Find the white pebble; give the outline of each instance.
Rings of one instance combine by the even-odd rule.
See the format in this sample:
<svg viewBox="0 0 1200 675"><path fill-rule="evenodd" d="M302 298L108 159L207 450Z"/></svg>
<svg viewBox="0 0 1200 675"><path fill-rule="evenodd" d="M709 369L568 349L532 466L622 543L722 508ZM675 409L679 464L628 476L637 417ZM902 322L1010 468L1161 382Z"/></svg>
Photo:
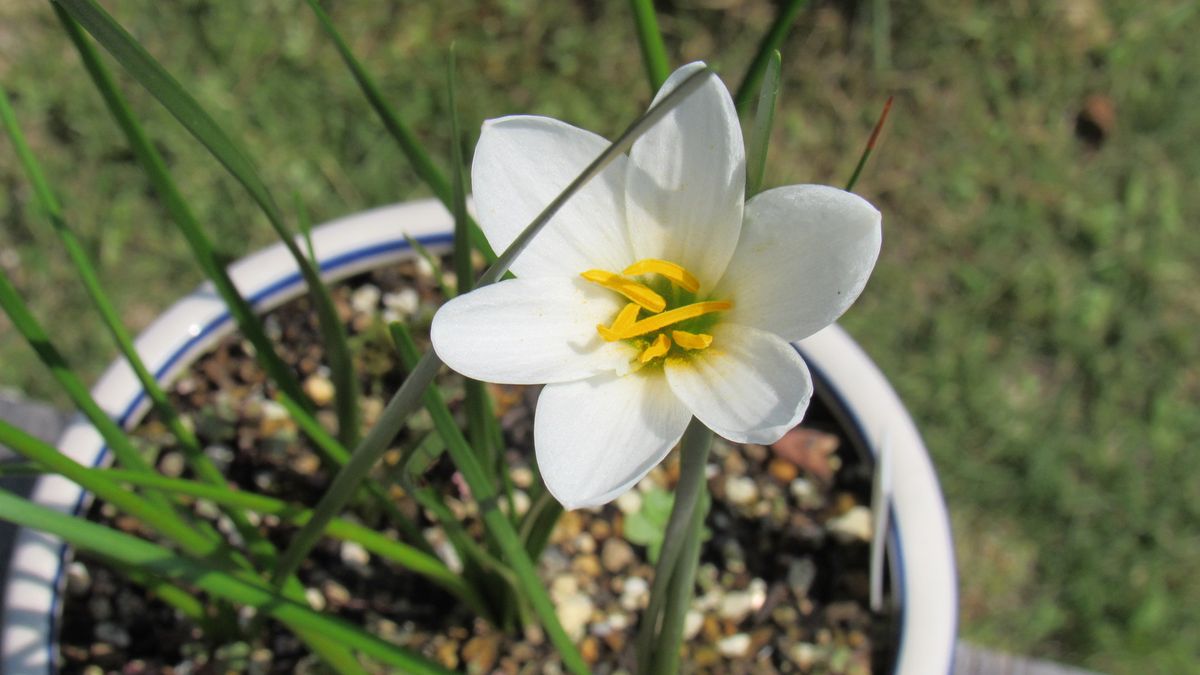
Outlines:
<svg viewBox="0 0 1200 675"><path fill-rule="evenodd" d="M796 501L798 505L804 508L816 508L820 506L822 501L821 496L816 486L809 480L805 478L796 478L790 483L789 488L791 494Z"/></svg>
<svg viewBox="0 0 1200 675"><path fill-rule="evenodd" d="M375 313L381 298L381 292L379 288L369 283L358 288L352 293L350 302L351 306L356 312L373 315Z"/></svg>
<svg viewBox="0 0 1200 675"><path fill-rule="evenodd" d="M622 608L631 612L645 607L648 601L649 591L649 585L645 580L639 577L629 577L624 580L623 590L619 601Z"/></svg>
<svg viewBox="0 0 1200 675"><path fill-rule="evenodd" d="M313 374L306 379L303 384L304 391L317 406L323 406L327 405L333 401L335 394L335 388L330 379L319 374Z"/></svg>
<svg viewBox="0 0 1200 675"><path fill-rule="evenodd" d="M698 634L703 625L703 616L700 612L693 610L689 610L685 616L684 630L683 635L684 640L690 640Z"/></svg>
<svg viewBox="0 0 1200 675"><path fill-rule="evenodd" d="M384 294L382 298L383 305L387 308L403 316L411 316L415 314L419 308L419 295L415 289L406 287L396 292Z"/></svg>
<svg viewBox="0 0 1200 675"><path fill-rule="evenodd" d="M308 603L312 609L319 612L324 610L326 603L324 595L317 588L307 588L305 591L305 596Z"/></svg>
<svg viewBox="0 0 1200 675"><path fill-rule="evenodd" d="M725 482L725 491L727 499L732 503L739 506L745 506L754 502L758 497L758 489L753 479L743 476L728 476Z"/></svg>
<svg viewBox="0 0 1200 675"><path fill-rule="evenodd" d="M578 584L574 576L566 573L555 578L552 582L550 588L550 594L552 599L556 602L564 602L578 593Z"/></svg>
<svg viewBox="0 0 1200 675"><path fill-rule="evenodd" d="M624 493L616 499L616 504L619 510L625 514L632 514L641 510L642 502L642 497L638 492L630 490Z"/></svg>
<svg viewBox="0 0 1200 675"><path fill-rule="evenodd" d="M370 559L370 554L362 545L356 542L346 541L341 544L339 553L342 561L348 566L357 570L362 570L368 566Z"/></svg>
<svg viewBox="0 0 1200 675"><path fill-rule="evenodd" d="M744 633L740 633L721 639L717 645L718 651L724 656L728 658L745 657L751 645L751 639L749 635Z"/></svg>
<svg viewBox="0 0 1200 675"><path fill-rule="evenodd" d="M721 618L726 619L736 624L741 622L755 609L753 596L749 592L736 591L726 594L721 600L718 611Z"/></svg>
<svg viewBox="0 0 1200 675"><path fill-rule="evenodd" d="M853 507L842 515L829 520L826 524L827 530L842 542L870 541L872 532L872 515L869 508L860 505Z"/></svg>
<svg viewBox="0 0 1200 675"><path fill-rule="evenodd" d="M564 630L573 641L579 641L584 635L594 609L591 599L586 594L575 594L556 606L556 612Z"/></svg>

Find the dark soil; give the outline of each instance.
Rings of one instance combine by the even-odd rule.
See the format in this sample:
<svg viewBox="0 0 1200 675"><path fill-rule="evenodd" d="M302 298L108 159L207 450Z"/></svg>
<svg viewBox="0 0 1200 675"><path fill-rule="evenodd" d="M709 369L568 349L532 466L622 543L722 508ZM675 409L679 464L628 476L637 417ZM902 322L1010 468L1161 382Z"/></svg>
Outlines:
<svg viewBox="0 0 1200 675"><path fill-rule="evenodd" d="M870 491L870 469L818 395L803 424L771 448L716 440L710 460L711 507L693 609L686 626L685 673L880 673L892 661L897 626L892 617L876 617L868 610L868 535L862 526ZM325 672L300 641L272 621L257 638L239 634L253 619L244 609L223 636L207 636L172 609L91 556L79 555L69 569L62 617L61 670L66 673L286 673ZM453 668L475 673L560 673L557 656L536 625L507 634L474 617L439 588L355 546L325 539L299 572L312 604ZM608 507L563 514L538 565L567 629L597 673L633 672L632 640L653 574L645 525L658 517L679 470L674 454L635 489ZM224 340L175 384L172 394L207 446L206 452L240 488L311 506L317 502L331 475L309 443L270 398L271 390L243 341L236 334ZM384 320L405 320L418 332L426 329L440 298L427 265L406 263L348 281L335 289L335 299L350 328L363 387L364 418L370 423L401 380L386 334ZM324 405L319 418L331 429L336 425L327 403L329 386L314 321L303 298L269 314L266 324L313 398ZM492 387L504 433L518 514L538 491L530 467L533 387ZM448 459L442 458L425 477L444 494L448 506L482 540L474 506L462 497ZM152 415L136 432L147 448L161 447L159 469L167 475L190 477L172 438ZM426 536L452 567L460 564L437 522L395 487L396 505L425 529ZM386 481L386 466L429 431L429 421L420 413L397 440L376 475ZM90 518L149 537L135 522L97 501L89 510ZM192 509L239 544L237 532L213 505L200 501ZM363 523L400 539L379 511L365 502L355 515ZM281 549L294 530L267 515L258 526ZM441 383L453 408L461 407L461 379L446 373Z"/></svg>

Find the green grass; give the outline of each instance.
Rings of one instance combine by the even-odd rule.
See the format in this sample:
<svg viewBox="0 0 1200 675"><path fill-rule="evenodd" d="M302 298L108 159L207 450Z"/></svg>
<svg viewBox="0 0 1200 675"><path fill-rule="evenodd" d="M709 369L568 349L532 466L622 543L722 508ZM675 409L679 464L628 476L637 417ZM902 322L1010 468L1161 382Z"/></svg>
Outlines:
<svg viewBox="0 0 1200 675"><path fill-rule="evenodd" d="M1200 556L1199 455L1200 349L1200 268L1200 150L1200 77L1200 7L1190 2L1083 1L1071 3L949 3L915 0L890 3L891 44L875 45L871 9L887 3L813 3L783 47L782 89L765 184L844 183L885 97L896 93L892 119L857 188L885 213L885 247L874 278L844 323L892 378L925 433L955 517L966 637L986 644L1123 673L1185 672L1200 658L1200 587L1191 570ZM427 195L377 122L302 3L177 3L125 0L109 7L233 135L245 139L268 184L282 197L296 192L316 222L365 207ZM551 115L612 136L650 100L628 3L494 3L336 3L332 18L445 168L450 135L443 83L448 44L457 40L461 117L472 134L481 118L519 112ZM78 232L130 324L138 328L200 278L86 79L47 7L32 2L0 5L0 77ZM32 196L6 143L0 145L0 261L86 376L94 376L112 355L48 227L33 213ZM138 87L127 89L200 217L231 258L272 240L269 226L228 177ZM773 16L770 2L745 0L722 11L683 1L658 16L673 65L700 57L712 63L733 87ZM3 385L62 401L7 323L0 321ZM1095 150L1074 136L1075 116L1090 95L1106 96L1116 107L1115 128Z"/></svg>

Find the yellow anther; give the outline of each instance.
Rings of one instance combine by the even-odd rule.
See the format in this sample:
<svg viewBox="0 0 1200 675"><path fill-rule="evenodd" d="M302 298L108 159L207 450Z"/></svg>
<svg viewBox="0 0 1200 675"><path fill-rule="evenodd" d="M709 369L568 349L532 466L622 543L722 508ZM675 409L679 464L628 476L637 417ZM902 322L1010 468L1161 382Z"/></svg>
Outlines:
<svg viewBox="0 0 1200 675"><path fill-rule="evenodd" d="M712 345L713 337L707 334L698 334L675 330L671 334L675 344L689 350L702 350Z"/></svg>
<svg viewBox="0 0 1200 675"><path fill-rule="evenodd" d="M612 327L607 327L602 324L597 325L597 330L604 340L611 342L622 339L621 333L634 323L641 308L637 303L628 303L622 309L614 320Z"/></svg>
<svg viewBox="0 0 1200 675"><path fill-rule="evenodd" d="M659 334L651 345L644 350L639 357L640 363L645 364L657 357L663 356L670 350L671 344L671 340L664 334Z"/></svg>
<svg viewBox="0 0 1200 675"><path fill-rule="evenodd" d="M612 329L619 332L624 330L633 324L636 320L641 307L636 303L627 303L618 314L613 323Z"/></svg>
<svg viewBox="0 0 1200 675"><path fill-rule="evenodd" d="M593 269L580 274L584 279L614 291L652 312L661 312L666 306L666 301L659 295L644 285L607 271Z"/></svg>
<svg viewBox="0 0 1200 675"><path fill-rule="evenodd" d="M707 301L688 305L658 314L636 322L620 334L621 340L642 335L659 330L676 323L714 312L727 310L733 307L733 303L729 301Z"/></svg>
<svg viewBox="0 0 1200 675"><path fill-rule="evenodd" d="M699 289L700 283L696 278L680 265L671 262L658 259L643 259L631 265L624 270L622 274L629 275L654 274L661 275L677 286L694 293Z"/></svg>

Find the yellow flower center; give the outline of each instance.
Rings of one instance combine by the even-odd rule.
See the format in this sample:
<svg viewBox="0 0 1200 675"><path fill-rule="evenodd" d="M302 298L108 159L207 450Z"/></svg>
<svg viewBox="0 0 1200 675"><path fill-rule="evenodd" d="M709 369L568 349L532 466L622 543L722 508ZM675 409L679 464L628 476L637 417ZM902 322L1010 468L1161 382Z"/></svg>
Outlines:
<svg viewBox="0 0 1200 675"><path fill-rule="evenodd" d="M631 301L620 310L610 326L598 325L597 331L605 341L625 340L640 348L638 362L643 365L665 357L675 348L684 353L708 348L713 342L713 336L705 332L716 320L714 313L731 309L734 304L728 300L700 299L696 297L701 283L682 266L665 260L645 259L634 263L618 274L603 270L589 270L580 274L584 279L620 294ZM650 277L645 283L629 278L633 276ZM643 309L651 314L639 320L639 314Z"/></svg>

